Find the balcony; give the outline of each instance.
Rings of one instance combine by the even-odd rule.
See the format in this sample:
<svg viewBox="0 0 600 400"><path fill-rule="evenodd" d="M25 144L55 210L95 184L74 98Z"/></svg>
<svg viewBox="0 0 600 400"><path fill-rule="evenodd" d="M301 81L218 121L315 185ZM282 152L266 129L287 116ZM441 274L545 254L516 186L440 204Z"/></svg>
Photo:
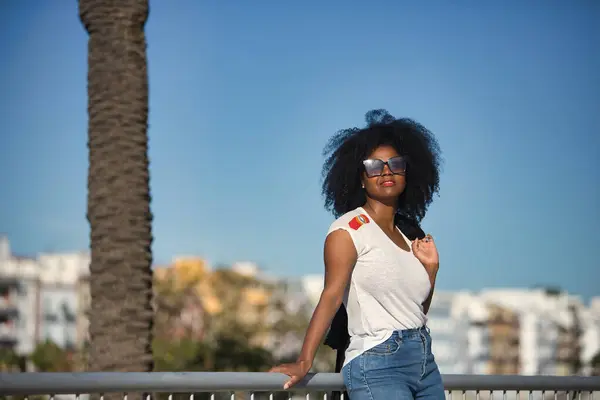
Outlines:
<svg viewBox="0 0 600 400"><path fill-rule="evenodd" d="M12 320L6 321L0 321L0 346L4 345L11 346L17 343L18 338L17 331L16 327Z"/></svg>
<svg viewBox="0 0 600 400"><path fill-rule="evenodd" d="M18 282L8 281L4 279L0 278L0 318L15 318L18 314L18 307L17 303L19 291L19 286Z"/></svg>
<svg viewBox="0 0 600 400"><path fill-rule="evenodd" d="M17 303L11 298L0 297L0 319L10 319L15 318L19 315Z"/></svg>
<svg viewBox="0 0 600 400"><path fill-rule="evenodd" d="M207 372L189 372L121 373L106 372L102 373L0 373L0 396L51 395L117 394L124 399L136 393L168 393L170 400L186 392L185 399L205 398L213 400L228 399L276 400L281 399L329 399L332 392L343 389L342 377L338 374L324 373L310 374L293 390L282 393L281 388L287 377L280 374L224 372L215 373ZM443 375L448 400L457 397L463 399L500 398L504 400L519 399L527 400L538 399L570 400L572 399L591 400L595 397L600 399L600 377L588 377L463 375Z"/></svg>

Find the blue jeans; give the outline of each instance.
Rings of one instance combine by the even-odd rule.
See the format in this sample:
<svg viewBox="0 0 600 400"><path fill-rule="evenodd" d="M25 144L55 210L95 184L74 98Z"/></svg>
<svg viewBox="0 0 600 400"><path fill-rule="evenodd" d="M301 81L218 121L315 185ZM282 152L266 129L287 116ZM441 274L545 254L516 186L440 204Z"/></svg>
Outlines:
<svg viewBox="0 0 600 400"><path fill-rule="evenodd" d="M342 370L344 381L350 400L445 400L445 395L442 378L431 350L431 339L428 328L423 328L397 331L385 342L366 351L346 364Z"/></svg>

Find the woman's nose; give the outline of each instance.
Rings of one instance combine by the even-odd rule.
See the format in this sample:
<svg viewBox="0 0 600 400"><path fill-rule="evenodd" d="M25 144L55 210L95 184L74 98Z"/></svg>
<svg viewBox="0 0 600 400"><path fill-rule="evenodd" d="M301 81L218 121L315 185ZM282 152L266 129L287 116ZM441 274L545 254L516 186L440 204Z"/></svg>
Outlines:
<svg viewBox="0 0 600 400"><path fill-rule="evenodd" d="M393 175L393 174L387 163L383 165L382 175Z"/></svg>

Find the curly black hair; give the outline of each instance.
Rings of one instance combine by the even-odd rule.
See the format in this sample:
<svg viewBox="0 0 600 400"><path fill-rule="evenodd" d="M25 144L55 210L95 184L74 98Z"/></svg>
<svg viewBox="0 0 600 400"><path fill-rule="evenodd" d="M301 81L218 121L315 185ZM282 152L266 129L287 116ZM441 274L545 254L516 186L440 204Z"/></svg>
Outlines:
<svg viewBox="0 0 600 400"><path fill-rule="evenodd" d="M377 109L366 113L367 126L361 129L351 128L338 131L329 141L322 152L325 159L322 171L322 194L325 199L325 208L338 217L366 203L366 196L361 186L361 174L364 168L362 162L378 147L384 145L392 146L401 155L407 158L406 187L399 199L397 217L401 217L417 222L422 220L434 196L439 190L439 179L442 160L439 145L433 134L422 125L411 119L406 118L396 119L385 110Z"/></svg>

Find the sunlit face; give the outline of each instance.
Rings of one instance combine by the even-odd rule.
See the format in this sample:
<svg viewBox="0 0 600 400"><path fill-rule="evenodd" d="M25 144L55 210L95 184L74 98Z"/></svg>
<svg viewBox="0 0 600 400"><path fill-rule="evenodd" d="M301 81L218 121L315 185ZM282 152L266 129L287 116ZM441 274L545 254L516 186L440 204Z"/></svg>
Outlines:
<svg viewBox="0 0 600 400"><path fill-rule="evenodd" d="M406 166L406 162L392 146L380 146L371 153L364 162L364 167L362 177L362 183L370 198L383 199L397 198L404 191L406 184L405 176Z"/></svg>

